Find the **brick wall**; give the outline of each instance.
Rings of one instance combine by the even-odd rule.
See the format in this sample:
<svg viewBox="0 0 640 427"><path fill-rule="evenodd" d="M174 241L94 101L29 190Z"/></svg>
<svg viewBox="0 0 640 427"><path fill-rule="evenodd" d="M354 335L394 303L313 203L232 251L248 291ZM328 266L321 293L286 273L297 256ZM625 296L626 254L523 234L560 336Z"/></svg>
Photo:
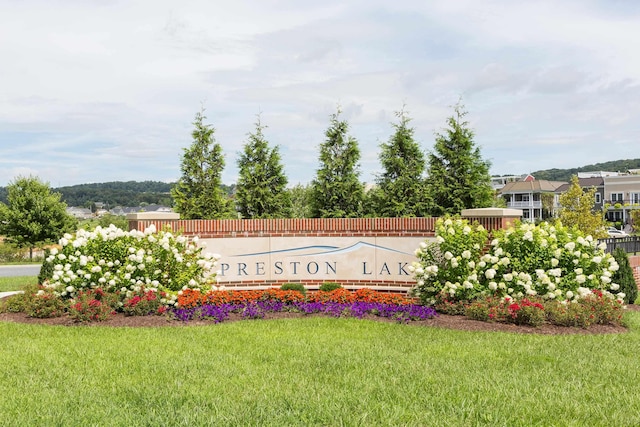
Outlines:
<svg viewBox="0 0 640 427"><path fill-rule="evenodd" d="M228 220L146 220L130 221L129 228L143 230L153 224L158 229L168 226L175 231L179 231L188 236L197 236L201 238L246 237L276 237L293 236L297 237L312 236L339 236L343 237L360 236L368 237L387 236L434 236L436 218L303 218L301 219L262 219Z"/></svg>
<svg viewBox="0 0 640 427"><path fill-rule="evenodd" d="M279 219L217 220L199 220L159 219L140 215L129 220L129 229L143 230L153 224L158 230L168 228L188 236L197 236L202 239L236 239L262 237L272 238L289 237L340 237L373 238L402 237L422 240L434 236L437 218L325 218ZM331 280L341 283L344 287L352 289L368 287L382 291L390 291L399 292L409 290L415 283L408 275L406 279L398 280L390 277L385 280L357 280L346 278ZM240 281L224 281L220 283L230 288L257 289L281 285L293 280L278 280L274 277L268 280L247 279ZM467 217L481 224L490 231L507 226L513 218L489 216ZM325 281L321 280L308 280L302 282L310 289L316 289Z"/></svg>
<svg viewBox="0 0 640 427"><path fill-rule="evenodd" d="M633 270L636 283L640 289L640 255L630 255L629 258L630 265Z"/></svg>
<svg viewBox="0 0 640 427"><path fill-rule="evenodd" d="M437 218L421 218L312 218L290 219L251 219L229 220L157 220L153 219L133 220L129 221L129 229L143 230L154 224L158 230L168 227L174 231L180 231L186 235L204 238L241 237L253 237L312 236L341 236L345 237L358 236L372 237L383 236L434 236ZM509 223L505 218L486 217L468 218L478 222L490 231L503 228Z"/></svg>

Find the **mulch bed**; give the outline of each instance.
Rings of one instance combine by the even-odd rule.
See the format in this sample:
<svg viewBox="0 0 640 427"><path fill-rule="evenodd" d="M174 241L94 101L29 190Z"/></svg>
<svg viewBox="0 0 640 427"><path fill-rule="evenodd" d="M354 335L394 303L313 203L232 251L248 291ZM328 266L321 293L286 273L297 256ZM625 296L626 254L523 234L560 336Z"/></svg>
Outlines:
<svg viewBox="0 0 640 427"><path fill-rule="evenodd" d="M440 314L436 317L428 320L408 322L408 327L432 327L471 331L495 331L528 334L542 334L546 335L626 333L628 329L621 326L599 325L593 325L588 328L565 327L546 324L538 327L523 326L491 322L483 322L469 319L463 316L456 316ZM174 320L164 316L129 316L119 313L104 322L80 323L75 322L67 316L43 319L31 318L22 313L0 313L0 321L4 321L20 323L71 326L109 327L185 327L207 325L215 326L214 321L202 320L196 320L185 322ZM283 313L268 313L264 319L252 320L243 319L239 314L232 314L224 323L235 321L256 321L272 319L293 318L301 318L309 315L285 312ZM394 322L394 320L370 315L366 319L384 322ZM638 310L638 306L630 305L629 310Z"/></svg>

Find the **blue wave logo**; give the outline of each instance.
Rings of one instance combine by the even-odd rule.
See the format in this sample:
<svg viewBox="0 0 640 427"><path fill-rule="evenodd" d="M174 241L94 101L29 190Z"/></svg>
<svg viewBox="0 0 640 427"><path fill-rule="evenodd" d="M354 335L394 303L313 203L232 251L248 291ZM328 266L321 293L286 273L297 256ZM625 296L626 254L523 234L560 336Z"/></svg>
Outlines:
<svg viewBox="0 0 640 427"><path fill-rule="evenodd" d="M411 256L413 254L386 247L360 241L352 245L344 248L342 248L335 246L322 246L318 245L272 251L235 255L240 257L265 255L274 254L287 254L298 257L301 256L338 255L349 253L364 248L407 255Z"/></svg>

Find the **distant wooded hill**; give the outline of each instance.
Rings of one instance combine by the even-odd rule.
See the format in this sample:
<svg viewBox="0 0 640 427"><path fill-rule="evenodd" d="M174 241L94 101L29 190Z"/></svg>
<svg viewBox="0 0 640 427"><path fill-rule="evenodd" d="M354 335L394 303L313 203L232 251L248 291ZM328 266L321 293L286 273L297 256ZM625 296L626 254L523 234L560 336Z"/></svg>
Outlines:
<svg viewBox="0 0 640 427"><path fill-rule="evenodd" d="M62 194L62 199L68 206L85 207L89 208L93 203L104 203L106 208L112 208L116 206L124 206L131 207L149 204L156 204L168 206L174 206L170 191L174 184L157 181L129 181L125 182L116 181L114 182L83 184L55 188L51 189ZM0 202L7 203L7 193L5 187L0 187ZM229 194L234 193L235 185L227 186L223 185L223 189Z"/></svg>
<svg viewBox="0 0 640 427"><path fill-rule="evenodd" d="M593 164L571 169L552 169L535 171L531 173L537 180L566 181L570 181L571 177L579 172L599 171L620 172L625 172L631 169L640 169L640 159L627 159L623 160L619 160Z"/></svg>
<svg viewBox="0 0 640 427"><path fill-rule="evenodd" d="M173 183L167 183L156 181L128 181L126 182L116 181L114 182L83 184L55 188L52 190L62 194L62 198L68 206L89 207L93 203L104 203L106 208L112 208L116 206L139 206L142 204L156 204L168 206L172 206L173 202L170 193Z"/></svg>

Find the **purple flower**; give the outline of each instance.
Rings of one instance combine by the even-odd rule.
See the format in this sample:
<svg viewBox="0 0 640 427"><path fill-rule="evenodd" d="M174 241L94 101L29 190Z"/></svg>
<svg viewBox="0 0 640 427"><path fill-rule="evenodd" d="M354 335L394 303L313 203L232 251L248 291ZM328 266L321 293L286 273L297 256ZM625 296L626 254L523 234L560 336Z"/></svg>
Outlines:
<svg viewBox="0 0 640 427"><path fill-rule="evenodd" d="M286 303L272 300L233 305L229 304L213 305L205 305L195 308L179 308L173 309L173 315L177 320L188 321L194 318L207 319L212 319L217 323L227 319L232 312L241 313L242 317L248 319L264 318L266 313L275 312L291 311L306 314L320 313L334 317L344 317L348 316L362 318L368 314L388 318L395 319L399 322L407 323L412 320L425 320L437 316L436 311L432 307L417 305L400 305L366 302L343 303L331 302L300 302Z"/></svg>

